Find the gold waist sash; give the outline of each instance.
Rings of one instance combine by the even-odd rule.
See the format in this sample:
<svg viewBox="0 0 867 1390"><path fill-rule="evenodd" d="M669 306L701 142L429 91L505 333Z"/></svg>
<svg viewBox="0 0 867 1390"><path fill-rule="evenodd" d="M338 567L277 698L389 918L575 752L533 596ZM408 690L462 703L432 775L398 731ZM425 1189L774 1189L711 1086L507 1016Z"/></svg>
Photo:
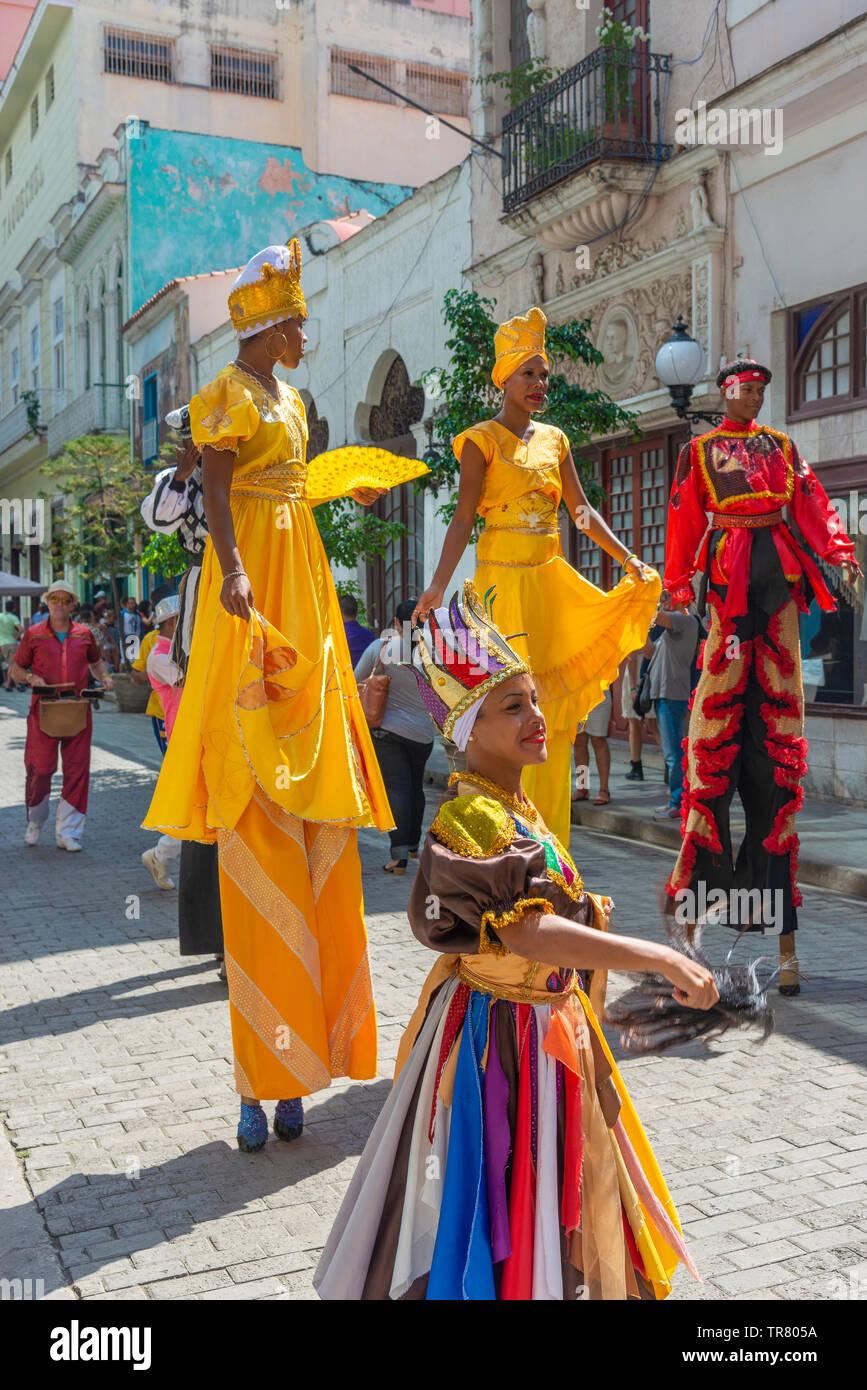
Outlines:
<svg viewBox="0 0 867 1390"><path fill-rule="evenodd" d="M307 471L300 459L288 459L276 462L257 472L247 475L231 485L230 497L249 497L266 500L289 501L304 500Z"/></svg>
<svg viewBox="0 0 867 1390"><path fill-rule="evenodd" d="M559 533L557 522L557 505L552 497L540 493L534 493L490 509L485 516L485 529L489 531L503 531L534 535L555 535Z"/></svg>
<svg viewBox="0 0 867 1390"><path fill-rule="evenodd" d="M500 999L535 1004L560 1002L576 992L578 981L577 973L560 970L558 967L528 960L512 953L502 956L487 954L472 956L460 955L456 972L460 980L471 988ZM551 991L547 987L547 981L558 975L562 988Z"/></svg>

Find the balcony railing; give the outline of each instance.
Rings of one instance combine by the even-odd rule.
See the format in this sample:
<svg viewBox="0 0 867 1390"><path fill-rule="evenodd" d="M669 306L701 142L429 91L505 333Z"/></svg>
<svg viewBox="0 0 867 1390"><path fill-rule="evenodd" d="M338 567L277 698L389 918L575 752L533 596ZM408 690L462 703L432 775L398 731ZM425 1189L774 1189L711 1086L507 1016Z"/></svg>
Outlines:
<svg viewBox="0 0 867 1390"><path fill-rule="evenodd" d="M66 441L90 433L109 432L123 432L129 429L129 405L122 387L94 386L85 392L56 414L47 422L46 433L47 450L50 457L56 454Z"/></svg>
<svg viewBox="0 0 867 1390"><path fill-rule="evenodd" d="M27 417L27 408L25 402L20 402L0 419L0 455L28 434L30 427Z"/></svg>
<svg viewBox="0 0 867 1390"><path fill-rule="evenodd" d="M662 143L660 121L663 88L670 70L670 57L637 50L627 51L601 47L510 112L503 120L503 161L504 211L509 211L573 173L601 159L612 158L652 163L668 158L673 148Z"/></svg>

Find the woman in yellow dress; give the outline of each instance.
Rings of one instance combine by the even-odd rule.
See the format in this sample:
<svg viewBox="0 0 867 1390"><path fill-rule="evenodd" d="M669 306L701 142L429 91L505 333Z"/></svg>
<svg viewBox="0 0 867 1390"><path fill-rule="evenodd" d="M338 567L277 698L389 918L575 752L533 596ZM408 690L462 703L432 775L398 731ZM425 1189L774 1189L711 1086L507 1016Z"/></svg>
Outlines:
<svg viewBox="0 0 867 1390"><path fill-rule="evenodd" d="M658 575L619 541L584 495L566 435L556 427L531 419L544 406L550 370L545 348L546 317L539 308L534 309L499 326L495 338L494 384L504 391L499 414L462 432L452 443L460 468L458 500L432 583L419 600L412 621L423 620L438 607L470 537L477 512L486 523L477 544L476 591L482 596L495 592L492 618L532 667L547 726L548 760L525 773L525 790L559 840L569 845L571 757L577 726L602 699L625 657L644 643L662 586ZM578 574L563 558L557 516L561 497L575 523L624 568L623 578L609 594L601 591Z"/></svg>
<svg viewBox="0 0 867 1390"><path fill-rule="evenodd" d="M210 537L204 554L188 670L177 720L145 825L187 839L217 843L236 1082L242 1101L238 1145L249 1152L262 1147L268 1134L261 1098L279 1098L274 1131L285 1140L301 1134L301 1097L328 1086L334 1077L373 1078L376 1074L376 1023L369 968L356 837L359 826L393 827L392 817L357 692L333 579L309 502L341 494L369 504L380 490L353 480L372 476L360 459L379 466L378 488L404 481L404 462L376 450L343 449L306 464L307 425L299 392L274 377L273 366L298 367L306 340L298 242L270 247L254 256L233 286L228 302L240 352L190 403L192 438L202 452L205 505Z"/></svg>

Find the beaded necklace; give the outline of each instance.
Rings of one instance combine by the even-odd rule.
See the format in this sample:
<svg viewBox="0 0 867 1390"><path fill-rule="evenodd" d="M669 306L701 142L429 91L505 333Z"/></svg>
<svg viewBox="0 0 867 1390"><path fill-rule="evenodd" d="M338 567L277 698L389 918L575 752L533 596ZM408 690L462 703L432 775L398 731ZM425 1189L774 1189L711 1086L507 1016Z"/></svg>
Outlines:
<svg viewBox="0 0 867 1390"><path fill-rule="evenodd" d="M490 794L499 801L514 815L518 815L523 819L535 823L538 818L538 813L535 807L527 799L521 800L494 782L480 775L464 771L452 773L449 778L449 787L460 781L467 782Z"/></svg>
<svg viewBox="0 0 867 1390"><path fill-rule="evenodd" d="M583 890L583 883L571 857L551 831L542 831L538 823L539 813L529 800L521 801L494 782L477 774L466 772L454 772L449 779L449 786L463 781L475 786L491 795L507 809L520 833L542 845L545 853L547 873L573 900L577 900Z"/></svg>

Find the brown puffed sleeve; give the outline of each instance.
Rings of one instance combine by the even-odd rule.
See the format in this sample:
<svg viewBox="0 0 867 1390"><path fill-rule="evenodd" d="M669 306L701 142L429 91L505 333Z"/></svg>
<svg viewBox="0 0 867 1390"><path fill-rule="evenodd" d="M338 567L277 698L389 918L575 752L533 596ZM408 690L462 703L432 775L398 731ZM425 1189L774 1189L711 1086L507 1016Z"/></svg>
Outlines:
<svg viewBox="0 0 867 1390"><path fill-rule="evenodd" d="M530 906L587 924L592 920L592 904L585 893L576 902L548 875L544 847L532 839L517 837L501 854L477 858L456 854L428 833L421 855L407 911L415 938L432 949L446 953L475 954L499 943L496 933L496 920L513 920L510 914Z"/></svg>

